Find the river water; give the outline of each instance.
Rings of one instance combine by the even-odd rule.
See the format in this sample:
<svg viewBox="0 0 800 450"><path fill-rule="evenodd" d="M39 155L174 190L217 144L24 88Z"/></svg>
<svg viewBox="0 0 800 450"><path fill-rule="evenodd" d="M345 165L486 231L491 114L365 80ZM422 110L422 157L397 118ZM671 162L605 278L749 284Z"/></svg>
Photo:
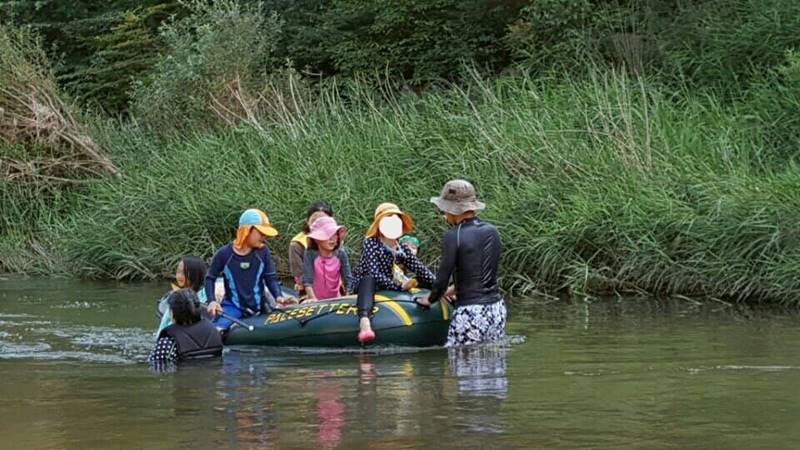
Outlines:
<svg viewBox="0 0 800 450"><path fill-rule="evenodd" d="M247 348L227 349L222 360L181 366L172 372L155 372L145 362L153 340L154 300L164 292L165 284L117 284L8 277L0 279L0 448L318 448L646 448L799 448L800 440L800 316L793 312L740 310L721 303L666 302L647 299L548 302L542 299L513 299L510 306L509 341L501 345L451 351L440 349L340 353Z"/></svg>

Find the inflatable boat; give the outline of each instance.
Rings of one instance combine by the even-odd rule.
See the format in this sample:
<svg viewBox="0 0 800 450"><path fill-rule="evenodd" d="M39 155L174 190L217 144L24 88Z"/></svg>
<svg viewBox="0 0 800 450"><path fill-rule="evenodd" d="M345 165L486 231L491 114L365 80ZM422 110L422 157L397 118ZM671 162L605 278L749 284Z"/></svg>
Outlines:
<svg viewBox="0 0 800 450"><path fill-rule="evenodd" d="M354 295L329 300L275 308L269 313L249 317L241 320L246 326L234 323L223 340L226 345L282 346L293 347L355 347L361 345L357 342L358 322L356 299ZM446 302L438 302L429 308L419 306L414 299L428 294L428 290L420 290L414 293L387 291L379 291L376 295L373 310L372 326L377 338L367 346L402 346L423 347L444 345L453 308ZM166 304L159 308L161 312L165 311Z"/></svg>

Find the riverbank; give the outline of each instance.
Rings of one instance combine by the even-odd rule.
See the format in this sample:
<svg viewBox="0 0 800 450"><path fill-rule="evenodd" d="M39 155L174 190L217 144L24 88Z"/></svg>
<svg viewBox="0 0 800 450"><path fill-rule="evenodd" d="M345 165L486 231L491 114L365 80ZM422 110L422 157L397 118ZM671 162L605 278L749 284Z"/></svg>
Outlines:
<svg viewBox="0 0 800 450"><path fill-rule="evenodd" d="M419 96L408 94L379 100L367 90L344 97L334 90L320 94L313 105L280 120L170 136L154 136L131 124L106 123L94 126L93 137L108 151L123 175L98 179L56 196L18 195L6 182L2 199L6 232L0 238L3 270L97 278L149 279L169 273L180 254L207 256L231 237L238 214L246 207L263 207L282 234L270 244L284 272L287 242L301 226L303 208L318 197L332 203L341 222L350 228L347 245L354 259L376 204L393 200L415 217L425 259L435 265L438 241L445 225L428 200L449 177L472 179L488 207L483 216L500 227L505 247L502 269L504 287L517 291L568 289L589 294L619 290L716 298L726 301L766 301L793 305L800 296L800 250L794 224L800 222L800 174L784 141L791 143L790 105L780 103L793 84L757 86L741 101L725 102L605 70L588 77L540 80L521 75L486 81L477 78L462 88L453 87ZM784 73L797 73L797 64L788 64Z"/></svg>

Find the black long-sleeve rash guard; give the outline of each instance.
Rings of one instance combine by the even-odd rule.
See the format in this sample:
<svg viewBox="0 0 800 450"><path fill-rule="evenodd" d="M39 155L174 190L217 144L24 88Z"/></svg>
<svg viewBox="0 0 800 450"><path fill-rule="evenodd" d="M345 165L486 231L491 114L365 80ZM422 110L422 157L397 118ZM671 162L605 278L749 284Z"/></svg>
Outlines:
<svg viewBox="0 0 800 450"><path fill-rule="evenodd" d="M502 299L497 280L497 271L502 248L499 234L495 226L475 218L464 221L444 234L442 246L442 257L437 276L429 298L432 303L438 301L446 290L451 276L454 274L458 306L493 303Z"/></svg>

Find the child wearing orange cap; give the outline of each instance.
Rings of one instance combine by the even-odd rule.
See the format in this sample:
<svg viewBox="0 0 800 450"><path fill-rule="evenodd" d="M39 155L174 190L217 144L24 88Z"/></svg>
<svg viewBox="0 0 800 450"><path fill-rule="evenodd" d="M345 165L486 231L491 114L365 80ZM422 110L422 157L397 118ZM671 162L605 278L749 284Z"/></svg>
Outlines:
<svg viewBox="0 0 800 450"><path fill-rule="evenodd" d="M373 222L368 231L363 245L360 259L354 271L353 290L357 295L358 314L360 318L358 340L362 343L370 342L375 338L370 319L374 302L374 294L376 290L384 290L407 291L419 284L424 287L432 286L434 275L414 254L406 244L398 242L398 238L413 231L413 222L411 217L399 209L397 205L390 203L383 203L376 208ZM415 274L416 279L409 279L402 272L399 267Z"/></svg>
<svg viewBox="0 0 800 450"><path fill-rule="evenodd" d="M266 238L277 236L278 232L270 223L265 213L257 209L248 209L241 214L235 240L219 249L213 257L205 279L206 297L213 300L215 280L222 275L224 281L225 295L221 302L213 301L208 304L208 313L216 317L220 312L237 319L256 314L261 311L267 299L264 285L278 302L284 302L281 289L269 249L264 242ZM222 317L218 317L213 321L218 328L227 329L233 322Z"/></svg>

